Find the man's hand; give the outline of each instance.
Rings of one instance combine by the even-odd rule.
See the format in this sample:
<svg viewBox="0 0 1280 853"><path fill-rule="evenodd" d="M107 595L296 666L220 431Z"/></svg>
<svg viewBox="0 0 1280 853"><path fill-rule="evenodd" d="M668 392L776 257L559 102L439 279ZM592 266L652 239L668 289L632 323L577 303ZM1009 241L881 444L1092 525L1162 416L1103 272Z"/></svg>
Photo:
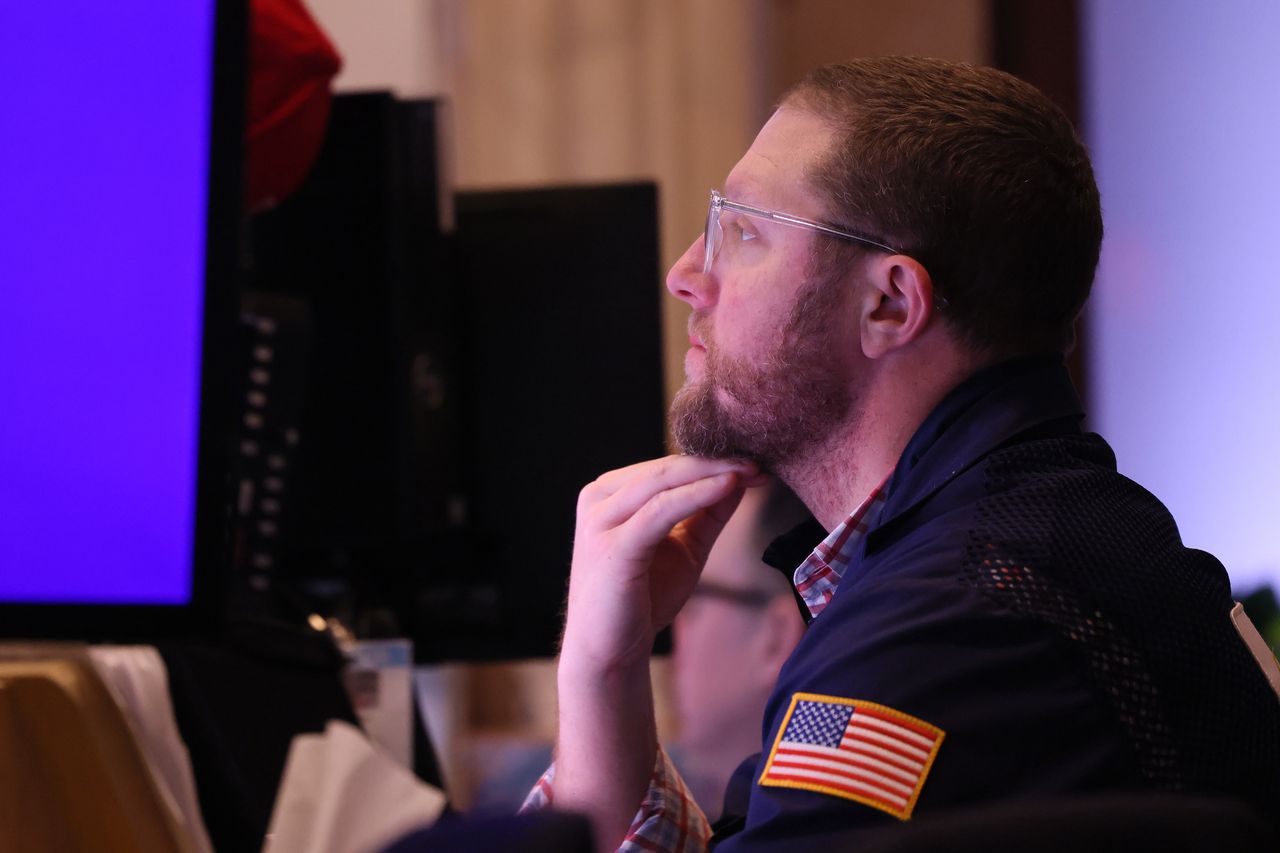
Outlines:
<svg viewBox="0 0 1280 853"><path fill-rule="evenodd" d="M605 669L647 661L656 634L670 624L691 593L714 542L742 497L744 484L759 475L750 463L671 455L607 473L583 489L579 498L563 653L572 655L576 664Z"/></svg>
<svg viewBox="0 0 1280 853"><path fill-rule="evenodd" d="M567 617L558 673L560 704L555 805L587 814L592 819L601 851L615 848L622 839L643 797L655 762L657 744L648 662L655 634L669 624L691 593L713 543L742 497L744 487L760 481L757 469L749 463L684 456L671 456L607 473L583 489L579 498Z"/></svg>

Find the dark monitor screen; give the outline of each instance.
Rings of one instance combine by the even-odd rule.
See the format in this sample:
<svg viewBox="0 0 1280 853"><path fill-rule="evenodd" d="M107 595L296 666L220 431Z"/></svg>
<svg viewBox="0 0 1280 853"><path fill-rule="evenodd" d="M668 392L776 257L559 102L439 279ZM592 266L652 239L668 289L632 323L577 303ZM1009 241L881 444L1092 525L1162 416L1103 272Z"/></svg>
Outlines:
<svg viewBox="0 0 1280 853"><path fill-rule="evenodd" d="M128 0L110 4L5 4L0 13L0 188L0 451L0 635L125 638L167 633L199 623L220 557L222 425L216 392L232 316L243 74L243 2Z"/></svg>
<svg viewBox="0 0 1280 853"><path fill-rule="evenodd" d="M447 574L470 589L471 598L434 611L418 639L419 655L449 659L548 656L556 654L572 548L576 501L579 490L605 471L664 455L664 440L657 191L652 183L466 192L457 196L456 246L462 322L456 328L461 366L462 473L468 494L468 521L477 549L475 560Z"/></svg>

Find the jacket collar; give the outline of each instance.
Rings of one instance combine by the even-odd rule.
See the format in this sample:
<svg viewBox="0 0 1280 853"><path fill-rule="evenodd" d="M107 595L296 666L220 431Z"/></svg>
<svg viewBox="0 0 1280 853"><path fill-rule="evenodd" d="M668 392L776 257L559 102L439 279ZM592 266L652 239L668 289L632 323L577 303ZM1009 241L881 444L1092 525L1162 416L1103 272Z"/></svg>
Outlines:
<svg viewBox="0 0 1280 853"><path fill-rule="evenodd" d="M905 448L889 482L886 504L877 527L883 527L924 501L997 448L1024 434L1047 429L1051 434L1078 433L1083 410L1062 359L1057 355L1003 362L978 371L951 391L923 422Z"/></svg>
<svg viewBox="0 0 1280 853"><path fill-rule="evenodd" d="M762 561L767 565L783 573L806 625L814 619L808 605L794 583L794 575L798 567L806 560L817 544L823 541L829 532L810 515L805 521L773 540L762 556Z"/></svg>
<svg viewBox="0 0 1280 853"><path fill-rule="evenodd" d="M921 424L903 452L888 484L886 503L874 528L882 528L923 502L993 450L1021 435L1048 427L1055 433L1078 432L1083 410L1062 359L1057 355L1008 361L981 369L951 391ZM791 574L828 532L811 517L773 542L763 555L764 562L784 573L790 582Z"/></svg>

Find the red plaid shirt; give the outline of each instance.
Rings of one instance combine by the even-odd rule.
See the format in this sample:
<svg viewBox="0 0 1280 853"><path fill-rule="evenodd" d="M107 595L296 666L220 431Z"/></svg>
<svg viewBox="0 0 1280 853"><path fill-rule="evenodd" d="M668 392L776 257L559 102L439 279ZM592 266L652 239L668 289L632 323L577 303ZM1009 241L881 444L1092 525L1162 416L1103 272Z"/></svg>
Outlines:
<svg viewBox="0 0 1280 853"><path fill-rule="evenodd" d="M655 851L659 853L703 853L712 835L708 822L665 751L660 746L648 790L618 852ZM876 519L884 504L884 486L883 482L834 530L814 550L794 573L794 583L813 616L817 616L833 598L840 579L850 563L863 536ZM521 812L545 809L553 803L554 762L534 786L521 808Z"/></svg>
<svg viewBox="0 0 1280 853"><path fill-rule="evenodd" d="M840 580L856 552L858 545L869 528L876 520L885 503L884 490L887 480L878 487L837 527L814 550L796 570L793 576L793 583L813 616L817 616L832 599Z"/></svg>
<svg viewBox="0 0 1280 853"><path fill-rule="evenodd" d="M711 834L709 823L665 751L659 746L653 775L644 798L618 851L628 853L643 851L660 851L664 853L701 853L706 850ZM554 762L534 786L520 809L522 813L551 807L553 798L553 783L556 768Z"/></svg>

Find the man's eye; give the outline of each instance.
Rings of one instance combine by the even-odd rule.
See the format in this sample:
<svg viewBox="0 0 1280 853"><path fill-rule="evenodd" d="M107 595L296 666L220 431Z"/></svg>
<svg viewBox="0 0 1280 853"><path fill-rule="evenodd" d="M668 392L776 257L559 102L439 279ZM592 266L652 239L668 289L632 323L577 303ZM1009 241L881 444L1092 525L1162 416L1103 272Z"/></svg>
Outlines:
<svg viewBox="0 0 1280 853"><path fill-rule="evenodd" d="M735 221L729 224L728 235L734 242L745 242L756 239L759 236L749 228L743 226L740 221Z"/></svg>

